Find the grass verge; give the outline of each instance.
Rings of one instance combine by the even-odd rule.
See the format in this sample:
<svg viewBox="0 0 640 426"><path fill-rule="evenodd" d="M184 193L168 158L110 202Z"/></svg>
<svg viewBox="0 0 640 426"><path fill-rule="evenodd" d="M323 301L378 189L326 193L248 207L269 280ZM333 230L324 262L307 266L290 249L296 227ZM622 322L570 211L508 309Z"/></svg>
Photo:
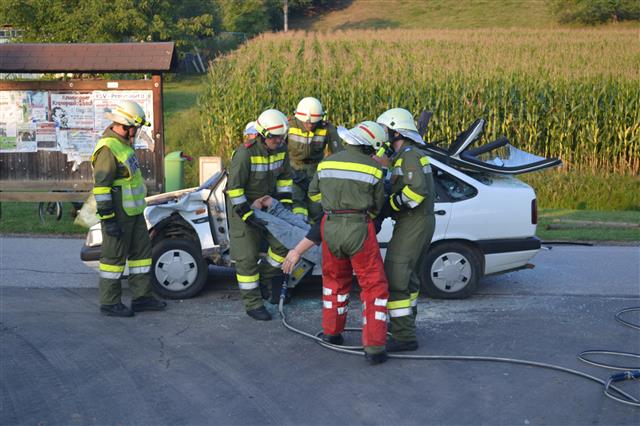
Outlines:
<svg viewBox="0 0 640 426"><path fill-rule="evenodd" d="M605 242L615 242L640 243L640 211L602 211L558 209L540 209L537 230L538 237L544 241ZM636 227L617 227L610 225L612 223L636 224Z"/></svg>
<svg viewBox="0 0 640 426"><path fill-rule="evenodd" d="M198 160L190 147L201 144L202 138L200 113L197 102L199 96L206 87L206 76L190 76L188 77L180 77L165 84L163 92L164 108L165 154L174 151L179 150L188 155L194 156L193 162L185 164L185 182L187 187L196 185L198 181ZM205 155L215 155L213 152Z"/></svg>
<svg viewBox="0 0 640 426"><path fill-rule="evenodd" d="M595 174L583 172L565 172L555 169L521 175L517 177L530 185L535 189L539 208L559 208L575 210L597 210L607 212L612 211L633 211L640 212L640 177L628 175L606 174Z"/></svg>
<svg viewBox="0 0 640 426"><path fill-rule="evenodd" d="M62 215L59 221L52 215L46 215L44 224L40 221L38 209L39 203L13 202L2 202L1 207L0 234L38 234L47 235L83 237L86 235L87 228L73 224L74 218L71 214L72 208L72 203L62 203Z"/></svg>

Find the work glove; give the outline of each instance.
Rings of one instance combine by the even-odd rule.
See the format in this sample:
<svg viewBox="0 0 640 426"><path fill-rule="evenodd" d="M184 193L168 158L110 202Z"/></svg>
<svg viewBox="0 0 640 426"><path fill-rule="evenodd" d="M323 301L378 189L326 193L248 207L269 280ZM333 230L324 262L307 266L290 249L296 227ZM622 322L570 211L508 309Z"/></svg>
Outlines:
<svg viewBox="0 0 640 426"><path fill-rule="evenodd" d="M310 182L310 179L309 179L304 171L300 171L292 170L291 172L291 176L294 183L305 193L307 193Z"/></svg>
<svg viewBox="0 0 640 426"><path fill-rule="evenodd" d="M119 238L123 235L123 231L121 227L115 218L106 219L102 221L102 227L104 227L106 234L113 237Z"/></svg>
<svg viewBox="0 0 640 426"><path fill-rule="evenodd" d="M377 217L376 218L376 222L379 221L381 227L381 224L383 220L391 216L394 211L391 206L390 203L389 199L387 199ZM379 231L379 228L375 230Z"/></svg>
<svg viewBox="0 0 640 426"><path fill-rule="evenodd" d="M410 201L408 202L403 199L403 195L401 191L392 194L389 198L390 206L393 210L391 211L398 211L411 210L415 208L410 205Z"/></svg>
<svg viewBox="0 0 640 426"><path fill-rule="evenodd" d="M236 212L242 219L245 223L258 229L266 229L267 222L256 217L253 211L249 206L248 203L242 203L236 207Z"/></svg>
<svg viewBox="0 0 640 426"><path fill-rule="evenodd" d="M266 228L267 222L261 219L257 218L253 212L250 216L245 219L245 223L258 229L264 230L268 229Z"/></svg>

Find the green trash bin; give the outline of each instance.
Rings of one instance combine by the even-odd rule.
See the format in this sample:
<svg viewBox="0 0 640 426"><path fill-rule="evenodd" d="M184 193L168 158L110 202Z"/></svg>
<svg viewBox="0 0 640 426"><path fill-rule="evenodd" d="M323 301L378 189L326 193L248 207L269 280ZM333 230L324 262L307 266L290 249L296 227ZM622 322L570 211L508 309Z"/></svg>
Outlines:
<svg viewBox="0 0 640 426"><path fill-rule="evenodd" d="M169 192L179 190L184 188L184 163L188 160L188 156L183 155L183 151L175 151L167 154L164 159L164 168L165 176L164 180L165 192Z"/></svg>

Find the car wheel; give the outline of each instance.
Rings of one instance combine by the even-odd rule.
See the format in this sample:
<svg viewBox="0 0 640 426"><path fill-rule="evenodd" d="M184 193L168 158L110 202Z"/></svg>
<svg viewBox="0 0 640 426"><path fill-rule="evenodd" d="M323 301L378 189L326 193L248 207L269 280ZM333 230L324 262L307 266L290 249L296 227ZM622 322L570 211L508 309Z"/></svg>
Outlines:
<svg viewBox="0 0 640 426"><path fill-rule="evenodd" d="M164 239L153 247L151 278L153 290L159 295L171 299L178 299L191 298L200 292L207 280L208 268L198 245L190 240L176 239Z"/></svg>
<svg viewBox="0 0 640 426"><path fill-rule="evenodd" d="M473 248L466 244L454 242L446 242L429 249L423 263L421 280L423 289L429 297L444 299L460 299L470 297L476 290L481 273L481 263L479 255Z"/></svg>

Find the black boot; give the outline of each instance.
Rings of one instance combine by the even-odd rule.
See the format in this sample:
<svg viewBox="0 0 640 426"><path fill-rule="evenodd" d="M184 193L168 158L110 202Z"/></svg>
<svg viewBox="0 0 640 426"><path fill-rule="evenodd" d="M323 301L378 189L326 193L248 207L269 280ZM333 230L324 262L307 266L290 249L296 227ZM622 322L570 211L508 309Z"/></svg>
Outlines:
<svg viewBox="0 0 640 426"><path fill-rule="evenodd" d="M167 307L167 303L163 301L158 300L151 296L144 296L139 298L132 301L132 309L134 312L149 311L162 311Z"/></svg>
<svg viewBox="0 0 640 426"><path fill-rule="evenodd" d="M399 341L391 338L387 341L386 348L387 352L396 352L409 351L413 351L417 350L419 346L417 341L414 340L410 341Z"/></svg>
<svg viewBox="0 0 640 426"><path fill-rule="evenodd" d="M372 354L365 352L365 358L367 362L371 365L374 365L383 363L387 361L388 357L387 353L386 351L378 353Z"/></svg>
<svg viewBox="0 0 640 426"><path fill-rule="evenodd" d="M134 312L129 308L125 305L119 302L119 303L108 305L101 305L100 310L102 314L107 316L126 317L130 317L134 316Z"/></svg>
<svg viewBox="0 0 640 426"><path fill-rule="evenodd" d="M264 306L261 306L261 307L247 311L247 315L248 315L252 318L259 321L268 321L272 319L271 315Z"/></svg>
<svg viewBox="0 0 640 426"><path fill-rule="evenodd" d="M344 339L342 335L341 334L333 335L327 335L323 334L321 339L325 342L335 345L341 345L344 343Z"/></svg>

